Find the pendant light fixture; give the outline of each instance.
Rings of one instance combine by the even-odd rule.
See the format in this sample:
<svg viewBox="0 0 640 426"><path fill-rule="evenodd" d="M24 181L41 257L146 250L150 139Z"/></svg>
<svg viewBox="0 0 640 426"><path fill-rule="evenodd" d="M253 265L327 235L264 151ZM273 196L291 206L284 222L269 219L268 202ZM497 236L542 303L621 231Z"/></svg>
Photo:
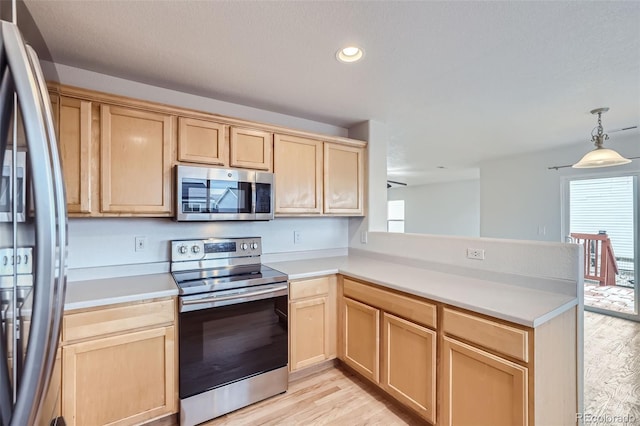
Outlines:
<svg viewBox="0 0 640 426"><path fill-rule="evenodd" d="M572 166L574 168L593 168L615 166L630 163L631 160L623 157L615 151L603 147L603 142L609 139L608 135L604 133L603 127L601 121L601 115L610 109L607 107L595 109L589 112L598 115L598 125L592 132L592 140L596 148L585 155L583 157L580 161Z"/></svg>

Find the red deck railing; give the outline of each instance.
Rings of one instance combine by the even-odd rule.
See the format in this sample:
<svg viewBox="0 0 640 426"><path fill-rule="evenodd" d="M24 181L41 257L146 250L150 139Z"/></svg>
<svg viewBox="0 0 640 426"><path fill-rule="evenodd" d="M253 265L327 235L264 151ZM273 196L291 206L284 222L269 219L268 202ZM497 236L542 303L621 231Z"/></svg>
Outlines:
<svg viewBox="0 0 640 426"><path fill-rule="evenodd" d="M607 234L593 234L571 233L571 237L575 239L577 243L584 245L584 278L597 281L602 285L616 285L615 277L618 273L618 268L611 242Z"/></svg>

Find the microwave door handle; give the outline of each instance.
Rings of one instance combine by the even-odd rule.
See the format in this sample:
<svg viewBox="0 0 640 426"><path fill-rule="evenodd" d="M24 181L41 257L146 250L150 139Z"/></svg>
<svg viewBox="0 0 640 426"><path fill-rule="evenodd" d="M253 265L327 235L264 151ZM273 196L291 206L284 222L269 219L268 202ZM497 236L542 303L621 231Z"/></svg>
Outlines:
<svg viewBox="0 0 640 426"><path fill-rule="evenodd" d="M254 218L256 217L256 213L257 193L257 186L254 178L251 184L252 195L251 196L251 213Z"/></svg>
<svg viewBox="0 0 640 426"><path fill-rule="evenodd" d="M32 67L29 61L22 38L15 24L1 21L2 39L5 44L6 55L17 93L25 131L33 185L35 207L35 238L33 300L30 336L22 374L11 421L12 425L34 424L45 385L52 371L46 369L48 355L53 311L52 304L55 277L56 235L53 176L49 149L46 144L48 140L42 111L43 105Z"/></svg>
<svg viewBox="0 0 640 426"><path fill-rule="evenodd" d="M47 86L39 64L39 60L35 50L27 44L26 48L40 91L44 120L48 138L48 144L53 174L56 229L57 238L56 251L57 256L54 263L54 268L57 263L56 274L53 285L53 320L47 346L48 354L45 360L45 371L49 372L45 377L44 389L48 388L50 376L55 360L60 334L66 290L66 263L68 236L66 201L66 196L61 164L50 101ZM39 406L43 403L45 396L43 392Z"/></svg>

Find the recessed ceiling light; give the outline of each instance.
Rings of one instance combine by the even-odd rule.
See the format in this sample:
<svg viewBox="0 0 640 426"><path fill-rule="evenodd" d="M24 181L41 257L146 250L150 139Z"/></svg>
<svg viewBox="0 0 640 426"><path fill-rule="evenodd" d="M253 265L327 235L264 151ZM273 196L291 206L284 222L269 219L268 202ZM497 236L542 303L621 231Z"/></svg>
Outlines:
<svg viewBox="0 0 640 426"><path fill-rule="evenodd" d="M446 167L444 166L437 166L438 169L446 169Z"/></svg>
<svg viewBox="0 0 640 426"><path fill-rule="evenodd" d="M337 51L336 56L338 60L342 62L349 63L355 62L363 58L365 52L361 48L354 46L348 46Z"/></svg>

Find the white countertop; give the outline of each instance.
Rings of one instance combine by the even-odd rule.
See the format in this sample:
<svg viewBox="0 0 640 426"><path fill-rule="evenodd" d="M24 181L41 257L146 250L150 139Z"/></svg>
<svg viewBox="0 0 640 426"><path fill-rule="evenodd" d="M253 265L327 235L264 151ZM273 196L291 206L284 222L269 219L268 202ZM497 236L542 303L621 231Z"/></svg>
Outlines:
<svg viewBox="0 0 640 426"><path fill-rule="evenodd" d="M291 280L338 273L444 303L530 327L536 327L578 304L578 298L565 294L539 290L520 285L513 285L465 276L439 272L417 267L383 261L373 258L349 255L351 256L269 263L268 266L288 274Z"/></svg>
<svg viewBox="0 0 640 426"><path fill-rule="evenodd" d="M178 289L171 274L167 273L154 274L80 281L68 282L67 287L65 305L65 311L102 306L106 305L174 296L178 294Z"/></svg>
<svg viewBox="0 0 640 426"><path fill-rule="evenodd" d="M351 256L330 257L267 263L271 267L287 274L290 280L301 279L338 273L408 293L530 327L536 327L579 303L578 297L557 292L531 288L532 277L514 277L514 284L488 279L485 272L482 278L435 271L421 267L391 262L368 256L350 255ZM178 295L178 289L170 273L152 274L69 282L67 288L65 311Z"/></svg>

